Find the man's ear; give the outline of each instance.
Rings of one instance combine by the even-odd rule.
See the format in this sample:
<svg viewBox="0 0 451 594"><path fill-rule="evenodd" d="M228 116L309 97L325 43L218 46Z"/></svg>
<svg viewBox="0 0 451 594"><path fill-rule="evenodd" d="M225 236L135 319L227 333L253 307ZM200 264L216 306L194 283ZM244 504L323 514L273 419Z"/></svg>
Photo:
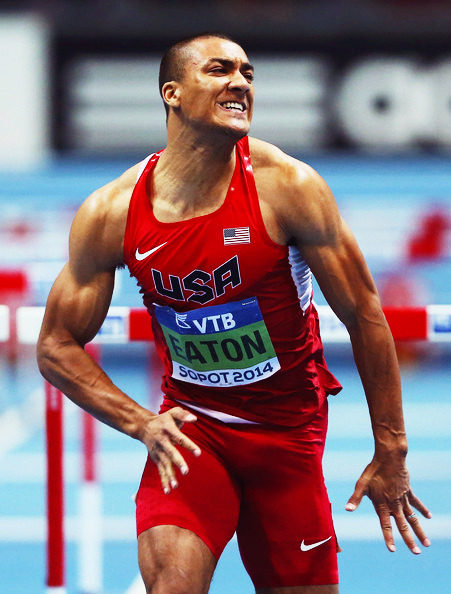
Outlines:
<svg viewBox="0 0 451 594"><path fill-rule="evenodd" d="M179 106L180 102L180 87L176 81L169 81L164 84L162 88L162 97L165 103L170 107L175 108Z"/></svg>

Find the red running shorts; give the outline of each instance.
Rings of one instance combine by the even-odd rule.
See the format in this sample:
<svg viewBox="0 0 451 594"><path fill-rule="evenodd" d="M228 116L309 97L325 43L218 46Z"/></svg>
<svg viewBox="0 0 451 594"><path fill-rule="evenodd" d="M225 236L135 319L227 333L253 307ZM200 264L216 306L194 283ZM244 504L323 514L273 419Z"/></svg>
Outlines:
<svg viewBox="0 0 451 594"><path fill-rule="evenodd" d="M164 495L157 469L151 460L147 461L136 500L137 506L137 533L158 525L174 525L193 531L202 539L218 560L227 543L236 532L241 556L245 567L256 588L308 585L338 584L337 547L329 500L322 473L322 458L327 428L327 400L322 409L314 419L305 426L293 428L284 428L250 424L227 424L196 412L197 422L184 424L183 430L203 451L198 459L184 449L182 453L190 469L188 475L179 477L179 487Z"/></svg>

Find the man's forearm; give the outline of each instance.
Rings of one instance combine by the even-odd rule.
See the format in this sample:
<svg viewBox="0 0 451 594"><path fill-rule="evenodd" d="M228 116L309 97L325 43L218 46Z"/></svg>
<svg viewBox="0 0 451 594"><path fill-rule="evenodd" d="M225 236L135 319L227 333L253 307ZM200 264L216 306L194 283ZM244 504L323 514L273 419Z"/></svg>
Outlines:
<svg viewBox="0 0 451 594"><path fill-rule="evenodd" d="M104 423L136 439L140 439L140 428L145 420L154 415L137 403L118 388L96 362L75 342L58 346L51 340L42 340L38 345L38 362L40 370L45 379L64 393L76 404Z"/></svg>
<svg viewBox="0 0 451 594"><path fill-rule="evenodd" d="M375 317L366 317L356 326L350 329L350 334L354 357L362 382L368 404L374 436L376 455L384 456L393 454L405 455L407 451L407 441L403 416L400 375L394 342L389 328L382 311Z"/></svg>

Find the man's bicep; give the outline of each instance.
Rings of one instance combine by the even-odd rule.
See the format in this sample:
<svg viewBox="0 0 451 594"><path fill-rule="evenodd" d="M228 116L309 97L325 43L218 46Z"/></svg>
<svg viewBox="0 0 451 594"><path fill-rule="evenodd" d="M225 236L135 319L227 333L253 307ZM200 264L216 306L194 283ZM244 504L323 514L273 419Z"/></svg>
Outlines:
<svg viewBox="0 0 451 594"><path fill-rule="evenodd" d="M75 341L82 345L92 340L100 328L108 311L114 286L114 270L97 272L91 275L88 281L80 282L70 265L66 264L56 280L49 294L41 334L41 339L48 339L62 343L69 341Z"/></svg>
<svg viewBox="0 0 451 594"><path fill-rule="evenodd" d="M82 205L75 216L71 228L69 240L69 260L54 283L48 299L42 334L58 340L75 340L82 345L88 342L95 336L104 320L110 304L114 285L115 266L121 261L121 240L116 237L109 218L108 197L102 190L91 195Z"/></svg>
<svg viewBox="0 0 451 594"><path fill-rule="evenodd" d="M326 300L337 315L347 326L352 325L363 311L373 307L379 308L380 304L376 286L360 249L351 231L344 221L342 220L339 233L333 242L317 245L305 245L299 246Z"/></svg>

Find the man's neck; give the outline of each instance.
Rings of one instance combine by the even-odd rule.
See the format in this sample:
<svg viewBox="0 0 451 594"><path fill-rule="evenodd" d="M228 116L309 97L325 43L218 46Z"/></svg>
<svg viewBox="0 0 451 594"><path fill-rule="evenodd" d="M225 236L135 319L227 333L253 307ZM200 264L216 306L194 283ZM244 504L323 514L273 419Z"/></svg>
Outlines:
<svg viewBox="0 0 451 594"><path fill-rule="evenodd" d="M180 136L176 137L168 137L168 144L157 165L154 178L156 187L159 192L163 191L169 201L189 203L193 205L197 203L203 203L211 199L213 203L224 191L227 187L234 170L235 158L235 153L234 149L236 142L230 138L221 139L221 142L204 139L185 139Z"/></svg>

